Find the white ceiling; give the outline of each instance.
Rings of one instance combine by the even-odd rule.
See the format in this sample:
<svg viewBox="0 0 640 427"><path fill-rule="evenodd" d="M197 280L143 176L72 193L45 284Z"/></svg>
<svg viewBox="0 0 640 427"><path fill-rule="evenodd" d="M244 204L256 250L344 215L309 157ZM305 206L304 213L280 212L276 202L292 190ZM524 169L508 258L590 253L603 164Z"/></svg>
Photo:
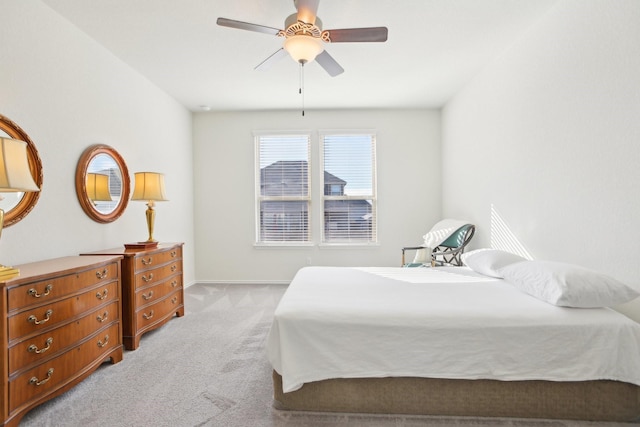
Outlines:
<svg viewBox="0 0 640 427"><path fill-rule="evenodd" d="M346 69L343 74L331 78L316 62L304 66L305 109L378 108L436 108L441 106L478 72L488 62L506 49L558 0L320 0L318 12L325 29L386 26L390 32L386 43L339 43L326 45L327 51ZM301 107L299 65L289 58L283 58L266 71L253 71L254 67L281 47L283 39L270 35L218 26L215 19L223 17L278 28L284 28L284 19L296 10L291 0L41 0L193 112L202 110L203 105L215 110L297 109Z"/></svg>

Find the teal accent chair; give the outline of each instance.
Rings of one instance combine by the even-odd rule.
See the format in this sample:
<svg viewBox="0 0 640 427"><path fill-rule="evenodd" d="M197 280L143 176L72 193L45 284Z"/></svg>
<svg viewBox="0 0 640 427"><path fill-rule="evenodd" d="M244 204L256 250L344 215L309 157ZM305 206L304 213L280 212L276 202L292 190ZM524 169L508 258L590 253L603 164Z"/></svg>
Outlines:
<svg viewBox="0 0 640 427"><path fill-rule="evenodd" d="M465 224L453 233L445 240L436 247L432 248L431 261L431 266L463 266L461 256L464 252L465 248L471 240L475 232L475 226L472 224ZM406 267L415 267L422 266L425 264L405 263L405 251L410 250L416 250L423 249L425 246L415 246L411 247L402 247L402 265Z"/></svg>

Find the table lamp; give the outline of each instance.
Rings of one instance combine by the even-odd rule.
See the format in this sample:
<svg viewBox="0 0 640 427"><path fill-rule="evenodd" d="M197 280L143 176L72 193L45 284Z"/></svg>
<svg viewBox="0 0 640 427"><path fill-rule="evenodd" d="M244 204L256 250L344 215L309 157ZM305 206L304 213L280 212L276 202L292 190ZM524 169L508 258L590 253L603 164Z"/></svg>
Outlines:
<svg viewBox="0 0 640 427"><path fill-rule="evenodd" d="M29 165L27 151L27 143L23 141L2 137L0 137L0 193L9 192L36 192L40 190L33 179ZM5 280L11 277L19 275L19 270L12 267L0 265L0 279ZM4 225L4 210L0 209L0 236Z"/></svg>
<svg viewBox="0 0 640 427"><path fill-rule="evenodd" d="M109 186L109 176L104 174L92 173L87 173L86 182L87 194L89 198L94 204L94 205L101 201L113 201L111 197Z"/></svg>
<svg viewBox="0 0 640 427"><path fill-rule="evenodd" d="M139 247L152 247L157 246L158 242L153 237L153 233L155 217L155 211L153 208L156 201L167 201L165 193L164 174L153 172L135 172L135 182L132 200L137 201L147 201L147 205L146 216L149 236L146 242L138 242ZM133 244L125 247L132 247L136 244Z"/></svg>

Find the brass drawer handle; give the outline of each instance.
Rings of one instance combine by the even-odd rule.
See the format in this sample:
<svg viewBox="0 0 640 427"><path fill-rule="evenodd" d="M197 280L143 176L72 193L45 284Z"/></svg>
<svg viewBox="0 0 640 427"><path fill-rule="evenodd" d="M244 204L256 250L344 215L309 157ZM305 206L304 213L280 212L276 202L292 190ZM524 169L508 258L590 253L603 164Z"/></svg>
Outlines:
<svg viewBox="0 0 640 427"><path fill-rule="evenodd" d="M148 300L152 298L154 293L152 289L148 294L142 294L142 298L145 300Z"/></svg>
<svg viewBox="0 0 640 427"><path fill-rule="evenodd" d="M178 251L174 250L170 252L170 256L173 258L177 256L177 252Z"/></svg>
<svg viewBox="0 0 640 427"><path fill-rule="evenodd" d="M144 258L141 258L141 261L143 265L151 265L152 263L153 258L151 257L150 257L145 260Z"/></svg>
<svg viewBox="0 0 640 427"><path fill-rule="evenodd" d="M33 288L29 289L28 292L29 295L35 297L35 298L39 298L43 296L48 296L53 288L52 284L48 284L45 288L45 289L44 293L40 294L38 294L37 290Z"/></svg>
<svg viewBox="0 0 640 427"><path fill-rule="evenodd" d="M153 318L154 314L154 310L151 310L149 314L143 313L143 318L146 320L151 320L149 319Z"/></svg>
<svg viewBox="0 0 640 427"><path fill-rule="evenodd" d="M97 271L96 273L96 277L99 279L103 279L107 277L108 273L108 269L106 268L101 271L103 272Z"/></svg>
<svg viewBox="0 0 640 427"><path fill-rule="evenodd" d="M176 265L172 265L170 269L172 271L170 272L175 272L177 270L177 266Z"/></svg>
<svg viewBox="0 0 640 427"><path fill-rule="evenodd" d="M143 274L142 279L144 282L148 282L152 280L153 280L153 273L150 273L149 276L144 275Z"/></svg>
<svg viewBox="0 0 640 427"><path fill-rule="evenodd" d="M173 280L170 284L171 287L176 287L178 285L178 281L177 280Z"/></svg>
<svg viewBox="0 0 640 427"><path fill-rule="evenodd" d="M27 350L28 352L32 353L41 354L45 352L50 349L53 339L54 338L50 337L46 340L45 345L45 347L41 349L37 349L39 348L34 344L30 345Z"/></svg>
<svg viewBox="0 0 640 427"><path fill-rule="evenodd" d="M96 318L98 322L102 323L107 320L108 316L108 312L106 310L101 317L99 314Z"/></svg>
<svg viewBox="0 0 640 427"><path fill-rule="evenodd" d="M104 300L107 296L108 292L108 289L105 289L101 292L97 292L96 294L96 298L100 300Z"/></svg>
<svg viewBox="0 0 640 427"><path fill-rule="evenodd" d="M99 340L98 340L97 345L100 349L101 348L105 347L108 343L109 339L109 335L105 335L104 342Z"/></svg>
<svg viewBox="0 0 640 427"><path fill-rule="evenodd" d="M29 384L35 385L36 386L40 386L48 382L52 375L54 371L54 368L50 368L47 372L47 376L46 378L42 380L38 380L38 378L34 376L29 380Z"/></svg>
<svg viewBox="0 0 640 427"><path fill-rule="evenodd" d="M178 298L177 297L173 297L171 300L172 304L176 304L178 300Z"/></svg>
<svg viewBox="0 0 640 427"><path fill-rule="evenodd" d="M37 317L34 315L30 315L27 320L30 323L34 323L35 325L39 325L45 323L50 320L51 316L53 312L50 308L49 310L47 310L45 314L45 318L42 320L37 320Z"/></svg>

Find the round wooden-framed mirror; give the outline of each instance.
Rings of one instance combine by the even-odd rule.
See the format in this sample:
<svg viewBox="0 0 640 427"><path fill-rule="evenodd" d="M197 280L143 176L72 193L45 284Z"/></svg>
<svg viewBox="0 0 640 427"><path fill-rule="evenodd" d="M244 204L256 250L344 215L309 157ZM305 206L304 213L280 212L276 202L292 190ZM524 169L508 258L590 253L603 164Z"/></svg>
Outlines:
<svg viewBox="0 0 640 427"><path fill-rule="evenodd" d="M38 188L42 189L43 177L42 163L35 145L26 132L10 119L0 114L0 136L4 136L23 141L27 143L27 153L29 166L32 177ZM0 201L0 207L5 211L4 222L4 227L10 226L18 222L26 216L35 206L40 196L41 192L17 192L13 193L2 193L3 198Z"/></svg>
<svg viewBox="0 0 640 427"><path fill-rule="evenodd" d="M77 197L85 213L93 220L100 223L108 223L114 221L121 216L127 206L130 192L130 182L129 173L124 160L116 150L106 144L98 144L88 147L82 154L78 162L75 181Z"/></svg>

